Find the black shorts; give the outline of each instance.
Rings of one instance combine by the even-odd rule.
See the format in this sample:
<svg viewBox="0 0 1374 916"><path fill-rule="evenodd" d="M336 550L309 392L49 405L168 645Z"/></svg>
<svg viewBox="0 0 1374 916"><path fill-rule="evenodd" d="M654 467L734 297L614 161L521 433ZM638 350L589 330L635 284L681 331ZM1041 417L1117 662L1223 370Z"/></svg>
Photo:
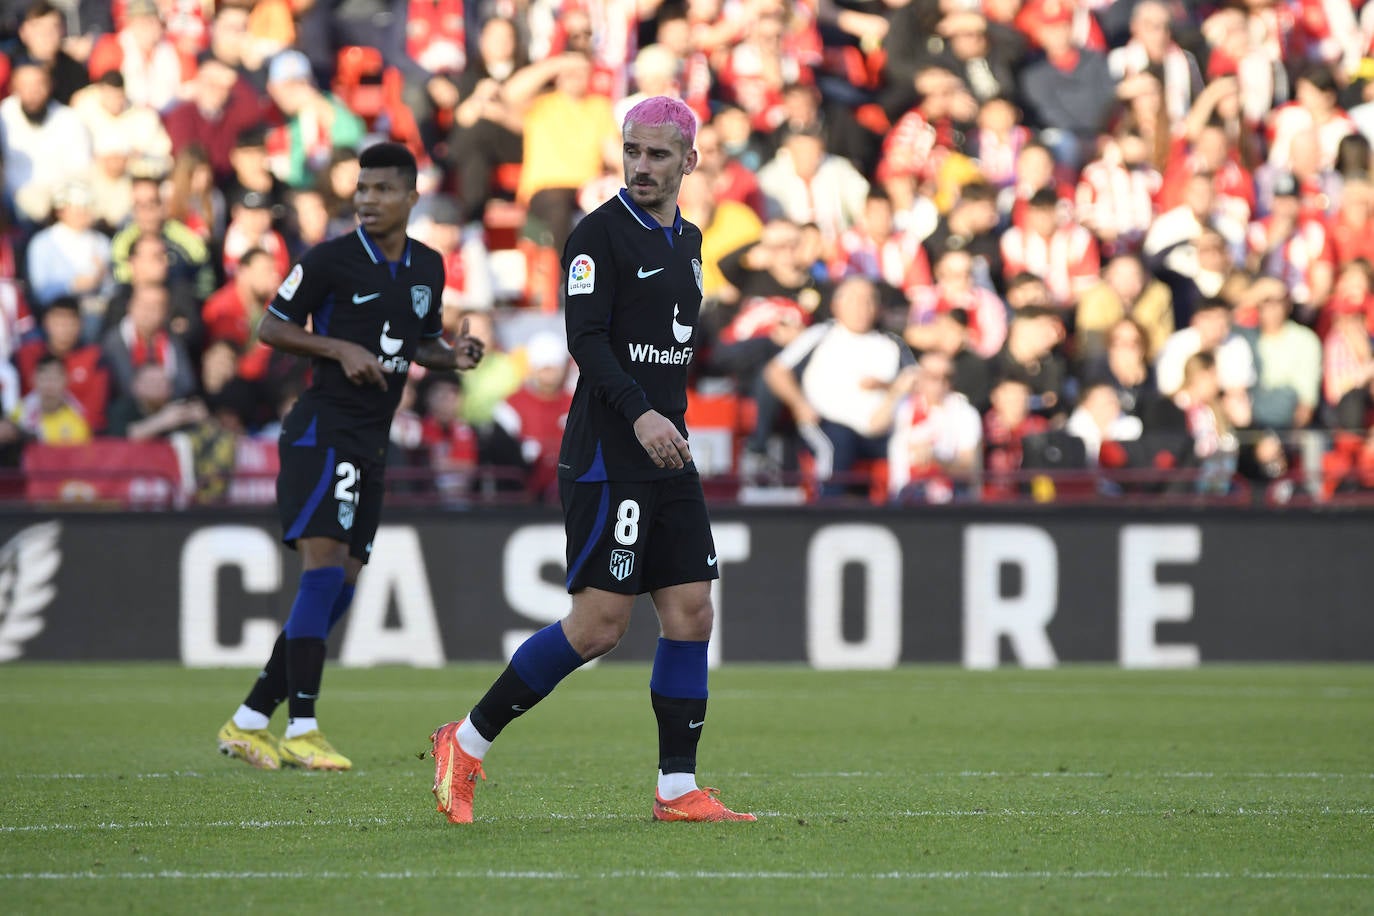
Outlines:
<svg viewBox="0 0 1374 916"><path fill-rule="evenodd" d="M351 556L366 564L380 519L384 488L383 465L338 453L334 448L318 446L299 446L283 444L280 448L280 469L277 481L277 504L283 532L282 541L294 549L297 539L304 537L326 537L349 545Z"/></svg>
<svg viewBox="0 0 1374 916"><path fill-rule="evenodd" d="M584 483L560 479L560 494L564 511L567 540L567 587L570 594L591 587L611 592L634 595L689 582L715 580L719 575L715 548L699 476L691 473L655 481Z"/></svg>

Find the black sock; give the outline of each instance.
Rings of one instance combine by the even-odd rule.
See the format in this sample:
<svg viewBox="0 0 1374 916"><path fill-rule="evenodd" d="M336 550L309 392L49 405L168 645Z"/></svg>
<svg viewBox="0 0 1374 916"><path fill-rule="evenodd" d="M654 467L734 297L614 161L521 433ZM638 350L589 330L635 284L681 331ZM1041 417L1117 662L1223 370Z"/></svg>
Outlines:
<svg viewBox="0 0 1374 916"><path fill-rule="evenodd" d="M681 698L665 697L651 690L651 702L658 723L659 745L659 770L664 773L696 773L697 748L704 722L707 703L707 698Z"/></svg>
<svg viewBox="0 0 1374 916"><path fill-rule="evenodd" d="M473 709L469 717L470 722L482 737L492 742L508 724L538 703L544 697L527 685L509 664Z"/></svg>
<svg viewBox="0 0 1374 916"><path fill-rule="evenodd" d="M262 670L244 702L247 707L270 717L287 696L286 649L286 640L284 632L278 636L268 661Z"/></svg>
<svg viewBox="0 0 1374 916"><path fill-rule="evenodd" d="M315 704L319 694L326 653L325 639L313 638L286 639L286 677L288 689L288 710L291 719L315 717Z"/></svg>

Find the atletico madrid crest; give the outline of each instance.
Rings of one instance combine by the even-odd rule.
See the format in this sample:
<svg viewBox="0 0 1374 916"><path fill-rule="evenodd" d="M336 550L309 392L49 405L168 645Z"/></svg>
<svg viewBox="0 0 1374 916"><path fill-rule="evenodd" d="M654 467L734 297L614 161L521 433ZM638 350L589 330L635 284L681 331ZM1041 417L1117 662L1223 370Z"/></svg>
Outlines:
<svg viewBox="0 0 1374 916"><path fill-rule="evenodd" d="M419 318L423 319L429 311L431 304L431 291L428 286L420 285L413 285L411 289L412 304L415 315Z"/></svg>
<svg viewBox="0 0 1374 916"><path fill-rule="evenodd" d="M338 518L340 525L345 531L350 530L354 523L355 515L355 505L351 502L341 502L338 507Z"/></svg>
<svg viewBox="0 0 1374 916"><path fill-rule="evenodd" d="M631 550L619 549L614 549L611 554L609 568L611 575L618 581L623 581L632 573L634 561L634 554Z"/></svg>

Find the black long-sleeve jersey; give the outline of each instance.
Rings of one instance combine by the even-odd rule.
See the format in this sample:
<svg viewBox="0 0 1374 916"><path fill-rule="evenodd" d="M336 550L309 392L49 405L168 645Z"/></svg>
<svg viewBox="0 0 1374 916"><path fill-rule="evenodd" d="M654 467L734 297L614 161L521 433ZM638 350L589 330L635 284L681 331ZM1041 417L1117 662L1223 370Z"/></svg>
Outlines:
<svg viewBox="0 0 1374 916"><path fill-rule="evenodd" d="M268 309L276 316L303 326L310 318L314 333L351 341L374 353L387 377L387 389L350 383L338 362L321 358L313 361L313 380L283 423L282 440L291 444L334 446L360 458L384 459L390 426L404 387L409 366L421 341L442 336L440 305L446 277L441 255L424 244L410 239L400 261L391 263L361 227L351 233L322 242L307 252L284 281Z"/></svg>
<svg viewBox="0 0 1374 916"><path fill-rule="evenodd" d="M565 247L562 260L566 294L565 314L569 349L581 372L566 425L559 462L560 477L584 481L637 481L664 478L696 470L691 463L684 469L657 468L634 436L633 423L651 408L671 420L686 438L687 370L692 360L702 297L701 231L676 213L672 227L661 226L622 189L616 197L587 215L574 230Z"/></svg>

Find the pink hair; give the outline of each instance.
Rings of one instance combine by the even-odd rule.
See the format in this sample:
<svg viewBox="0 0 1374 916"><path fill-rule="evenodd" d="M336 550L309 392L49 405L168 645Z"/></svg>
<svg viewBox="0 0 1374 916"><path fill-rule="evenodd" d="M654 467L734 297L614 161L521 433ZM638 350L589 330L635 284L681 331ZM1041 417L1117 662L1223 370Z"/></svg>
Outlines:
<svg viewBox="0 0 1374 916"><path fill-rule="evenodd" d="M656 127L664 125L671 125L677 128L682 136L688 150L692 149L697 128L695 115L688 105L680 100L666 96L655 96L643 100L632 107L625 117L623 125L627 126L632 123L645 127Z"/></svg>

